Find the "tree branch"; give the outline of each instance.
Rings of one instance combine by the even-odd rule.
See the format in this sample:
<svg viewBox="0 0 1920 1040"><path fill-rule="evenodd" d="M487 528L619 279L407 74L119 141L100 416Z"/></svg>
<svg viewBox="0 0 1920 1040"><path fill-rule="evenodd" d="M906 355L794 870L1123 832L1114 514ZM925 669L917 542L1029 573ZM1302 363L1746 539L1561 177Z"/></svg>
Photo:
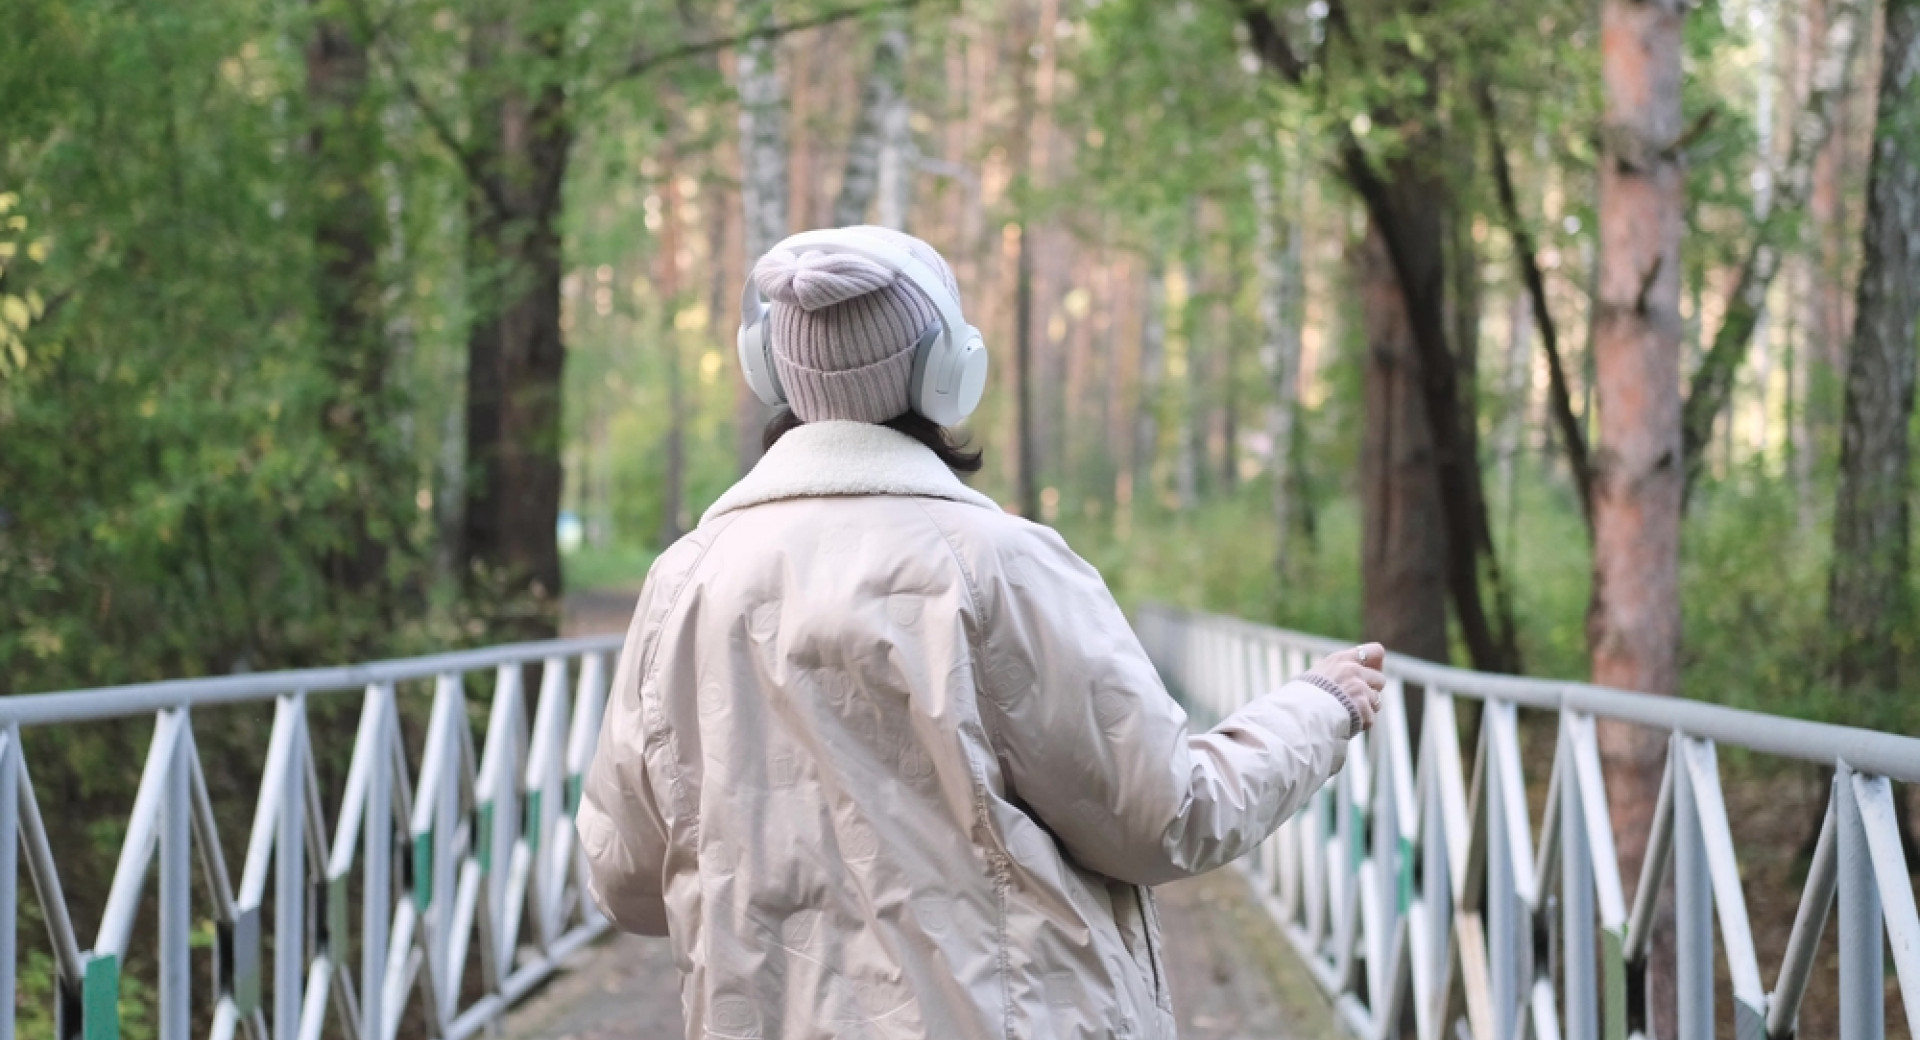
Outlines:
<svg viewBox="0 0 1920 1040"><path fill-rule="evenodd" d="M1256 0L1235 0L1248 31L1252 48L1261 61L1293 85L1299 85L1304 78L1305 64L1293 51L1282 30L1269 11Z"/></svg>
<svg viewBox="0 0 1920 1040"><path fill-rule="evenodd" d="M1744 361L1763 311L1768 289L1782 262L1782 239L1791 225L1788 216L1802 209L1811 188L1813 163L1832 133L1837 108L1847 92L1850 71L1862 35L1867 8L1865 0L1841 0L1834 9L1806 104L1794 122L1788 160L1775 174L1776 196L1763 202L1755 235L1711 348L1692 379L1683 412L1682 429L1685 495L1690 498L1715 422L1731 396L1733 378Z"/></svg>
<svg viewBox="0 0 1920 1040"><path fill-rule="evenodd" d="M597 89L604 89L620 82L646 75L665 65L730 49L754 39L775 38L884 11L912 9L927 0L878 0L874 2L832 9L815 15L786 22L770 22L726 36L686 44L653 54L637 48L622 69Z"/></svg>
<svg viewBox="0 0 1920 1040"><path fill-rule="evenodd" d="M495 213L504 219L510 214L510 207L498 182L486 171L476 155L464 144L450 122L426 97L392 48L389 36L373 22L363 0L347 0L362 36L377 49L410 103L418 110L434 135L453 156L468 181L480 190Z"/></svg>
<svg viewBox="0 0 1920 1040"><path fill-rule="evenodd" d="M1573 410L1555 325L1548 305L1543 275L1536 260L1536 243L1520 214L1507 156L1499 130L1499 115L1490 85L1483 80L1477 84L1478 101L1487 130L1488 144L1500 208L1513 244L1516 261L1531 300L1533 316L1548 363L1550 401L1588 529L1592 533L1592 474L1590 457L1581 422Z"/></svg>

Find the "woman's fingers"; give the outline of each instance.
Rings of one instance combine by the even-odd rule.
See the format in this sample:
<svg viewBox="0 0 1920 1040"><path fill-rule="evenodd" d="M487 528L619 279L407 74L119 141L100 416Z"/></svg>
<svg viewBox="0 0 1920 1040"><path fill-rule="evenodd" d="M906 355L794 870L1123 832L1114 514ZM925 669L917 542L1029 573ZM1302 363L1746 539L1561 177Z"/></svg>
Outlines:
<svg viewBox="0 0 1920 1040"><path fill-rule="evenodd" d="M1370 692L1364 689L1356 690L1349 684L1343 686L1347 691L1360 717L1360 732L1370 731L1374 723L1379 707L1377 702Z"/></svg>
<svg viewBox="0 0 1920 1040"><path fill-rule="evenodd" d="M1383 690L1386 682L1385 674L1375 669L1365 667L1349 662L1334 662L1331 668L1331 673L1343 681L1348 681L1364 688L1368 696L1377 700L1379 692Z"/></svg>
<svg viewBox="0 0 1920 1040"><path fill-rule="evenodd" d="M1322 666L1330 666L1340 662L1349 662L1368 669L1378 671L1384 666L1385 652L1383 646L1374 641L1329 654L1318 663Z"/></svg>
<svg viewBox="0 0 1920 1040"><path fill-rule="evenodd" d="M1381 708L1381 695L1387 681L1384 672L1385 650L1380 643L1370 642L1329 654L1312 669L1336 683L1353 704L1355 712L1360 716L1360 731L1370 730Z"/></svg>

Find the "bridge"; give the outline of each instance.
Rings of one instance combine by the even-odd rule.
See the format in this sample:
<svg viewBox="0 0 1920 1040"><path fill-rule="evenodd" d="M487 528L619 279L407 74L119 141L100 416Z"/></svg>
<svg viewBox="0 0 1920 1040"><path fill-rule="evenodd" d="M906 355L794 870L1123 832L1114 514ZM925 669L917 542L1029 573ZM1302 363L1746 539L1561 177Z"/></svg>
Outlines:
<svg viewBox="0 0 1920 1040"><path fill-rule="evenodd" d="M460 1039L509 1028L511 1009L562 974L590 972L633 947L601 944L611 930L588 899L570 820L604 706L618 637L594 636L351 666L19 696L0 701L0 828L19 836L0 847L0 1040L43 1021L59 1040L113 1040L126 1034L276 1040ZM1511 678L1392 658L1382 716L1315 801L1240 865L1263 929L1276 934L1342 1026L1359 1037L1585 1040L1651 1035L1645 1011L1649 956L1669 893L1680 1037L1711 1037L1722 1021L1738 1039L1794 1037L1811 982L1834 993L1843 1040L1920 1033L1920 918L1898 835L1894 783L1920 783L1920 739L1570 683ZM118 859L105 894L67 892L34 779L35 730L103 725L150 721L151 737ZM1342 644L1223 617L1145 606L1135 625L1171 689L1205 726ZM1824 818L1803 887L1753 903L1780 913L1753 920L1718 760L1721 753L1831 767ZM1606 721L1668 732L1670 749L1646 853L1657 883L1638 887L1630 906L1619 870L1595 728ZM258 784L248 791L211 788L195 738L195 721L237 711L272 717ZM1756 922L1787 936L1763 975ZM18 947L23 908L43 925L44 942ZM616 1035L650 1035L630 1016ZM84 946L80 907L97 919ZM22 1004L23 985L52 1006ZM20 899L21 857L33 898Z"/></svg>

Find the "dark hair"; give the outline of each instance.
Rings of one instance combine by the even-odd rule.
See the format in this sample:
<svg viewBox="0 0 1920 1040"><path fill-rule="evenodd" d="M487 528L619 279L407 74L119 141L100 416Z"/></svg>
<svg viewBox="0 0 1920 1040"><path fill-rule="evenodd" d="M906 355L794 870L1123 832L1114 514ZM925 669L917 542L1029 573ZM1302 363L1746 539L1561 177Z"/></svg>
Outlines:
<svg viewBox="0 0 1920 1040"><path fill-rule="evenodd" d="M983 467L982 451L968 450L965 440L957 440L952 432L916 412L909 411L880 425L882 425L913 438L932 450L942 463L958 473L975 473ZM785 434L804 424L789 408L781 408L768 423L763 434L763 450L769 449Z"/></svg>

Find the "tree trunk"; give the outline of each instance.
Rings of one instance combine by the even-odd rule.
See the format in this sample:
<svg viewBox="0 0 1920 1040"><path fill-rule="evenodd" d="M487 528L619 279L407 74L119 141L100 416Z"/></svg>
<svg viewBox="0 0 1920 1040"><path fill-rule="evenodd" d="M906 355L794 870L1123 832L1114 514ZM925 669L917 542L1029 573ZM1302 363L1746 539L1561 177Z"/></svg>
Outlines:
<svg viewBox="0 0 1920 1040"><path fill-rule="evenodd" d="M1210 323L1217 346L1215 357L1215 382L1220 396L1216 433L1209 440L1218 442L1217 453L1213 460L1220 495L1231 497L1239 487L1239 467L1238 446L1240 415L1240 402L1236 377L1239 351L1234 318L1225 293L1212 304Z"/></svg>
<svg viewBox="0 0 1920 1040"><path fill-rule="evenodd" d="M1833 670L1845 704L1858 707L1857 723L1899 730L1903 703L1901 679L1913 629L1909 587L1911 466L1910 424L1915 402L1917 335L1920 330L1920 142L1920 0L1890 0L1887 10L1876 136L1871 160L1854 332L1847 360L1843 427L1827 617L1835 640Z"/></svg>
<svg viewBox="0 0 1920 1040"><path fill-rule="evenodd" d="M1037 486L1038 453L1034 435L1033 394L1034 369L1032 336L1033 254L1035 244L1031 239L1029 225L1021 224L1017 243L1014 328L1015 336L1015 363L1017 470L1016 513L1030 519L1037 517L1039 505Z"/></svg>
<svg viewBox="0 0 1920 1040"><path fill-rule="evenodd" d="M531 637L556 632L561 579L555 532L561 487L561 387L564 359L560 330L561 245L558 224L571 138L565 94L558 80L536 83L480 84L482 99L475 112L475 144L492 187L477 203L495 212L469 224L469 256L477 286L475 322L469 337L469 432L466 551L470 572L482 576L489 593L528 597L528 603L504 605L513 613L508 628ZM555 29L523 34L508 21L476 26L474 73L483 78L511 32L514 48L537 55L546 67L557 67L564 44Z"/></svg>
<svg viewBox="0 0 1920 1040"><path fill-rule="evenodd" d="M1809 98L1794 122L1789 156L1783 169L1772 178L1773 190L1762 195L1757 212L1758 225L1721 326L1708 353L1692 379L1685 404L1683 426L1684 485L1689 488L1699 472L1717 419L1731 396L1734 378L1761 328L1767 292L1781 264L1783 239L1803 208L1812 189L1814 162L1827 142L1847 91L1853 58L1866 31L1867 0L1835 0ZM1679 129L1661 147L1676 148L1683 146ZM1677 168L1678 158L1655 158ZM1672 104L1678 119L1678 100Z"/></svg>
<svg viewBox="0 0 1920 1040"><path fill-rule="evenodd" d="M1683 7L1675 0L1603 0L1601 16L1604 107L1598 201L1599 251L1592 334L1598 431L1594 462L1593 582L1587 629L1594 682L1605 686L1661 694L1676 694L1680 627L1678 565L1683 469L1678 360L1682 341L1680 244L1685 202L1680 156ZM1597 733L1606 770L1622 879L1639 879L1664 759L1665 735L1646 727L1602 722ZM1650 976L1660 989L1671 986L1659 949ZM1656 992L1652 1006L1664 1009L1667 998ZM1660 1035L1674 1035L1661 1021Z"/></svg>
<svg viewBox="0 0 1920 1040"><path fill-rule="evenodd" d="M786 122L786 99L777 64L778 41L759 35L743 43L737 51L736 70L740 109L741 192L745 257L749 272L761 255L789 234ZM736 415L740 471L750 470L762 454L762 432L773 411L761 403L742 380L737 384ZM773 20L772 0L751 0L741 6L740 13L744 22L764 24Z"/></svg>
<svg viewBox="0 0 1920 1040"><path fill-rule="evenodd" d="M1276 530L1276 573L1283 586L1297 574L1292 548L1294 500L1291 466L1297 407L1301 338L1301 235L1292 215L1298 212L1291 197L1284 211L1269 166L1261 160L1249 164L1249 177L1256 215L1255 262L1258 281L1257 298L1261 336L1260 359L1268 377L1271 394L1267 412L1267 433L1270 443L1271 498Z"/></svg>
<svg viewBox="0 0 1920 1040"><path fill-rule="evenodd" d="M1187 281L1188 290L1178 311L1178 335L1175 342L1180 346L1183 373L1175 462L1175 491L1179 509L1185 513L1197 507L1201 492L1200 483L1203 475L1207 416L1211 405L1205 379L1208 350L1203 338L1196 335L1198 305L1195 301L1192 281ZM1187 270L1191 277L1200 273L1196 265Z"/></svg>
<svg viewBox="0 0 1920 1040"><path fill-rule="evenodd" d="M1424 382L1424 359L1415 345L1403 294L1380 231L1370 222L1368 236L1359 248L1355 272L1359 285L1366 342L1363 376L1363 438L1361 448L1363 637L1385 644L1394 653L1442 663L1447 659L1447 544Z"/></svg>
<svg viewBox="0 0 1920 1040"><path fill-rule="evenodd" d="M893 197L884 199L881 208L896 210L878 218L883 225L898 227L903 215L898 211L901 187L900 148L908 112L904 92L904 68L908 46L905 15L901 10L888 13L880 29L860 98L860 110L848 148L841 188L835 203L833 220L836 227L862 223L884 180Z"/></svg>
<svg viewBox="0 0 1920 1040"><path fill-rule="evenodd" d="M1506 512L1505 537L1508 555L1511 560L1516 539L1518 462L1521 454L1523 430L1529 425L1531 394L1531 337L1533 330L1530 294L1517 291L1511 298L1507 309L1508 338L1501 376L1500 417L1495 428L1495 449L1499 493Z"/></svg>
<svg viewBox="0 0 1920 1040"><path fill-rule="evenodd" d="M1477 422L1458 386L1455 352L1446 318L1445 211L1451 204L1447 183L1435 174L1433 156L1446 154L1444 131L1437 122L1423 123L1418 113L1378 107L1369 113L1373 125L1403 127L1413 130L1402 155L1379 165L1350 130L1341 132L1337 162L1342 181L1363 201L1392 265L1407 314L1409 333L1422 361L1422 382L1446 539L1454 551L1446 562L1447 581L1464 641L1477 669L1513 672L1521 667L1506 583L1495 557L1473 430ZM1282 26L1261 5L1243 4L1240 9L1253 51L1267 68L1294 84L1302 83L1307 65L1293 51ZM1438 78L1428 62L1393 44L1389 60L1406 68L1424 69L1429 95L1424 101L1439 105L1431 91ZM1491 616L1485 601L1489 593L1494 601Z"/></svg>
<svg viewBox="0 0 1920 1040"><path fill-rule="evenodd" d="M1818 345L1809 358L1810 366L1837 373L1844 363L1843 353L1849 334L1848 315L1848 289L1844 273L1847 241L1843 194L1844 172L1853 92L1849 92L1836 107L1833 129L1814 162L1807 212L1816 252L1812 258L1815 285L1810 297L1811 315L1808 324ZM1828 8L1837 0L1813 0L1808 11L1808 41L1825 38ZM1830 423L1835 417L1828 408L1818 419ZM1808 412L1809 422L1816 421L1816 412ZM1814 44L1805 45L1811 53Z"/></svg>
<svg viewBox="0 0 1920 1040"><path fill-rule="evenodd" d="M1137 400L1130 463L1132 502L1158 500L1155 473L1158 459L1160 401L1165 365L1165 281L1164 262L1158 257L1150 257L1148 271L1143 281L1143 315L1140 340Z"/></svg>
<svg viewBox="0 0 1920 1040"><path fill-rule="evenodd" d="M903 88L886 111L877 175L875 221L884 226L908 232L914 196L915 174L919 157L912 134L912 107ZM900 48L904 57L910 53L903 26Z"/></svg>
<svg viewBox="0 0 1920 1040"><path fill-rule="evenodd" d="M485 585L476 569L499 556L501 483L491 475L497 470L500 441L502 316L497 303L508 215L489 185L469 178L466 201L467 230L465 262L469 311L464 464L459 487L463 500L460 558L463 581L471 594L480 592ZM506 38L506 24L491 11L476 18L470 29L468 53L469 134L468 147L477 174L499 183L502 158L503 102L491 81Z"/></svg>
<svg viewBox="0 0 1920 1040"><path fill-rule="evenodd" d="M328 553L322 564L329 585L341 597L343 613L391 622L386 566L390 546L405 537L410 501L408 467L387 419L395 412L388 375L395 359L383 325L378 253L385 238L379 179L381 140L378 106L368 98L369 61L365 45L343 22L323 17L315 20L305 53L309 105L315 249L319 265L316 294L324 335L321 340L330 393L321 418L331 451L352 483L332 509L346 542Z"/></svg>
<svg viewBox="0 0 1920 1040"><path fill-rule="evenodd" d="M1033 336L1034 255L1040 245L1035 227L1023 218L1014 225L1014 367L1012 372L1015 394L1016 512L1030 519L1039 517L1038 467L1039 457L1034 409L1036 371ZM1017 47L1014 89L1013 138L1010 159L1011 170L1032 185L1042 178L1046 152L1039 94L1045 65L1052 50L1041 41L1044 30L1051 27L1052 0L1041 0L1042 8L1021 35L1012 38ZM1020 3L1011 17L1024 21L1028 7Z"/></svg>
<svg viewBox="0 0 1920 1040"><path fill-rule="evenodd" d="M664 354L669 425L663 442L663 495L660 540L661 547L673 544L684 532L686 399L683 387L681 346L675 317L682 301L678 254L681 240L678 167L671 142L662 151L660 192L662 197L661 232L658 243L656 287L662 308L657 323L660 346Z"/></svg>
<svg viewBox="0 0 1920 1040"><path fill-rule="evenodd" d="M1404 161L1393 164L1384 182L1374 176L1363 155L1349 154L1345 163L1355 180L1369 183L1364 192L1374 233L1380 238L1397 279L1412 342L1420 355L1419 387L1430 429L1426 442L1438 485L1446 581L1462 637L1476 669L1516 673L1520 663L1510 606L1493 547L1477 450L1477 416L1469 409L1473 396L1463 391L1458 378L1460 361L1448 318L1447 226L1452 205L1447 187L1423 167Z"/></svg>

